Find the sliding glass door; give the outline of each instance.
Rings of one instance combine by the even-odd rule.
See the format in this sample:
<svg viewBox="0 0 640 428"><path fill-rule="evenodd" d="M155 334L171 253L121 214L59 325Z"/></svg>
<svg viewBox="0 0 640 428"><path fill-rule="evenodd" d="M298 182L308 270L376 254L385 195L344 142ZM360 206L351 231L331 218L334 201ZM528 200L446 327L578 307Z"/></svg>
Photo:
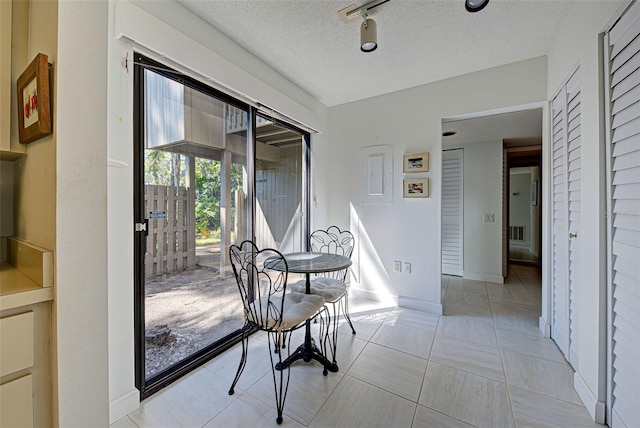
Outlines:
<svg viewBox="0 0 640 428"><path fill-rule="evenodd" d="M143 398L238 342L240 330L244 322L241 301L228 259L229 246L251 238L260 246L292 251L304 248L308 224L305 207L308 203L308 134L268 116L257 113L255 109L148 58L136 54L134 111L135 127L135 247L136 287L136 379Z"/></svg>

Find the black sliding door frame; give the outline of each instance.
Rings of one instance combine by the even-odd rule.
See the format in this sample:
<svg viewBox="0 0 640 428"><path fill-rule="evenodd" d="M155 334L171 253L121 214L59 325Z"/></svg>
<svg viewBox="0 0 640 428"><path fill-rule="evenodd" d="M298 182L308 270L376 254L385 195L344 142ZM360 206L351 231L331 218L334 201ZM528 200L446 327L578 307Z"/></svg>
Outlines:
<svg viewBox="0 0 640 428"><path fill-rule="evenodd" d="M145 372L145 282L144 258L146 251L147 221L145 209L144 178L145 108L145 73L146 69L224 102L248 112L247 147L247 172L249 176L247 190L248 234L256 240L255 222L256 200L255 189L256 137L256 116L259 114L272 120L279 125L301 133L302 137L302 172L303 176L302 201L304 220L302 233L307 236L310 229L310 179L311 175L310 150L310 134L283 121L272 117L253 106L208 86L201 82L139 53L134 53L134 90L133 96L134 144L134 239L134 334L135 360L135 386L140 390L140 398L144 399L233 346L240 341L240 330L230 334L200 350L195 352L180 362L147 379Z"/></svg>

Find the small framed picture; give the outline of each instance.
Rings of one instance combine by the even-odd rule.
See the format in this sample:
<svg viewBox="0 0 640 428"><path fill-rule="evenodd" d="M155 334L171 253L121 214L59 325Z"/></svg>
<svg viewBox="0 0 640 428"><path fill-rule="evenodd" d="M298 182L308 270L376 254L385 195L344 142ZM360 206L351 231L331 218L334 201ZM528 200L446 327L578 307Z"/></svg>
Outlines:
<svg viewBox="0 0 640 428"><path fill-rule="evenodd" d="M403 179L403 198L429 198L429 178L417 178L415 179Z"/></svg>
<svg viewBox="0 0 640 428"><path fill-rule="evenodd" d="M19 142L23 144L27 144L52 133L52 128L49 79L49 65L47 55L41 53L40 52L17 80L18 121L19 129Z"/></svg>
<svg viewBox="0 0 640 428"><path fill-rule="evenodd" d="M422 153L405 154L403 160L404 160L403 167L403 173L424 172L429 172L429 152L420 152Z"/></svg>

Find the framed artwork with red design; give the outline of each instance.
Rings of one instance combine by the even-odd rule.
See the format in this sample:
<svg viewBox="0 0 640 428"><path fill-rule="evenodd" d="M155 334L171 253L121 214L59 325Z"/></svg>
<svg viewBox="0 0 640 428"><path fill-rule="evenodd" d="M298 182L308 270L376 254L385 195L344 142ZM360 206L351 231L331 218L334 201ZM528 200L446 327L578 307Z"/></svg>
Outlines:
<svg viewBox="0 0 640 428"><path fill-rule="evenodd" d="M429 178L416 178L414 179L403 179L403 198L429 198Z"/></svg>
<svg viewBox="0 0 640 428"><path fill-rule="evenodd" d="M39 53L17 80L18 119L19 125L19 142L23 144L27 144L52 133L51 106L50 93L48 56L44 54Z"/></svg>

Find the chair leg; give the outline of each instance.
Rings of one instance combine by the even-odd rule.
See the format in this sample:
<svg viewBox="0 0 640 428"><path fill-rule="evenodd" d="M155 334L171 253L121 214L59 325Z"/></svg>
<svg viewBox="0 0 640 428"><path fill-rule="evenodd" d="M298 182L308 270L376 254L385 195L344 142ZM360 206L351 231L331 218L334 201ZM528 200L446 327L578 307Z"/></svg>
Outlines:
<svg viewBox="0 0 640 428"><path fill-rule="evenodd" d="M337 363L337 343L339 334L338 330L339 326L339 308L340 304L338 299L338 301L332 303L332 313L330 319L330 323L329 327L331 327L332 348L331 351L332 362L335 364Z"/></svg>
<svg viewBox="0 0 640 428"><path fill-rule="evenodd" d="M273 347L273 352L275 353L279 353L280 351L280 344L279 344L277 335L273 335L272 339L274 340ZM286 340L286 336L287 334L283 332L282 335L282 348L286 348L284 344Z"/></svg>
<svg viewBox="0 0 640 428"><path fill-rule="evenodd" d="M235 377L231 386L228 392L229 395L234 395L234 389L246 365L248 352L248 336L247 331L248 333L249 328L248 324L245 324L242 329L242 335L241 339L242 345L242 351L240 363Z"/></svg>
<svg viewBox="0 0 640 428"><path fill-rule="evenodd" d="M348 292L347 292L344 297L344 315L348 323L352 330L352 334L356 335L356 331L354 327L350 318L349 312L348 301Z"/></svg>
<svg viewBox="0 0 640 428"><path fill-rule="evenodd" d="M331 326L331 317L329 312L326 307L314 318L317 323L320 318L320 323L319 334L318 338L320 345L320 351L324 356L328 356L327 351L328 347L331 347L333 354L332 356L334 365L335 363L335 340L332 338L336 335L329 335L329 331ZM323 375L327 377L328 371L327 365L323 369Z"/></svg>
<svg viewBox="0 0 640 428"><path fill-rule="evenodd" d="M274 361L273 355L275 352L278 356L278 361L280 368L282 365L283 357L283 353L280 348L280 340L278 332L273 331L268 334L273 337L268 338L269 348L269 353L271 361L271 366L274 383L274 387L276 398L277 416L276 421L279 426L282 423L283 419L282 415L289 383L290 371L290 366L283 370L276 370L276 365ZM291 334L281 336L282 338L283 344L290 341ZM289 348L289 342L285 348ZM272 342L273 344L275 349L272 349Z"/></svg>

